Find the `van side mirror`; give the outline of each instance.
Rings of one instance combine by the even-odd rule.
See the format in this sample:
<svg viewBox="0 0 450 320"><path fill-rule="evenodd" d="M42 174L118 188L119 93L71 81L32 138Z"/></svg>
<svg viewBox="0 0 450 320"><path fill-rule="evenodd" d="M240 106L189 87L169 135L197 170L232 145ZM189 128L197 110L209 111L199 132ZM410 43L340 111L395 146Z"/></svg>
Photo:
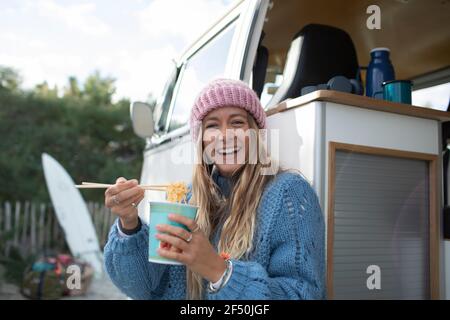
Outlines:
<svg viewBox="0 0 450 320"><path fill-rule="evenodd" d="M154 131L154 127L153 112L151 107L149 104L142 102L132 102L130 106L130 115L132 123L133 129L136 135L142 138L152 138Z"/></svg>

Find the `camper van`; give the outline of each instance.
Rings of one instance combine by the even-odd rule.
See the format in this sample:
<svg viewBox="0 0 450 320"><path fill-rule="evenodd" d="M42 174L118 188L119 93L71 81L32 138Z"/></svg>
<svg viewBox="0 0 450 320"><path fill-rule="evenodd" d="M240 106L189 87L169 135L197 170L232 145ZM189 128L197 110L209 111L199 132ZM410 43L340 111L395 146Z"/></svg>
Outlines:
<svg viewBox="0 0 450 320"><path fill-rule="evenodd" d="M269 148L282 167L299 169L318 194L326 224L327 299L450 299L450 243L448 231L448 158L446 122L450 121L448 91L441 105L428 105L413 98L420 93L436 98L438 88L447 88L450 80L450 2L441 0L423 1L398 0L394 1L260 0L235 1L224 14L176 59L163 91L154 109L139 101L131 104L131 116L135 133L146 140L141 183L191 182L194 149L189 130L188 119L195 97L206 83L219 77L239 79L249 84L260 97L268 117L268 129L277 129L277 148ZM396 79L412 80L413 103L395 102L379 96L367 96L366 68L371 60L371 51L378 49L389 52ZM139 216L148 222L149 200L162 200L164 195L155 191L148 191L139 208Z"/></svg>

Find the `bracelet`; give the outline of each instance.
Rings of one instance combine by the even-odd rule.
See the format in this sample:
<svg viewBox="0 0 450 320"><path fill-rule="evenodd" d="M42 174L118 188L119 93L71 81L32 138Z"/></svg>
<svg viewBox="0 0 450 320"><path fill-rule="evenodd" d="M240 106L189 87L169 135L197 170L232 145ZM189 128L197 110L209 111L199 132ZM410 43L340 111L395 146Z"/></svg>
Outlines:
<svg viewBox="0 0 450 320"><path fill-rule="evenodd" d="M219 287L218 288L214 288L212 282L209 282L207 287L207 291L210 293L216 293L222 289L227 283L230 278L232 273L233 267L231 260L227 259L226 261L227 265L227 267L224 273L218 282L220 283Z"/></svg>

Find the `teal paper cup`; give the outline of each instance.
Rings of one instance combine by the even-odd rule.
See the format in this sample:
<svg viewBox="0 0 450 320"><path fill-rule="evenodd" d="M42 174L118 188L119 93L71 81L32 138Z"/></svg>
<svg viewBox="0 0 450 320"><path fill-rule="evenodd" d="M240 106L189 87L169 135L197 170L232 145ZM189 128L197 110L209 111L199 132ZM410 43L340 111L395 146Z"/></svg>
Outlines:
<svg viewBox="0 0 450 320"><path fill-rule="evenodd" d="M150 201L149 237L149 261L154 263L167 264L180 265L180 262L164 258L158 255L157 251L162 245L160 241L155 236L158 232L156 226L160 224L166 224L183 228L188 231L190 231L187 227L183 225L168 219L168 215L171 213L181 215L194 220L197 213L198 207L186 204L167 202L158 202Z"/></svg>

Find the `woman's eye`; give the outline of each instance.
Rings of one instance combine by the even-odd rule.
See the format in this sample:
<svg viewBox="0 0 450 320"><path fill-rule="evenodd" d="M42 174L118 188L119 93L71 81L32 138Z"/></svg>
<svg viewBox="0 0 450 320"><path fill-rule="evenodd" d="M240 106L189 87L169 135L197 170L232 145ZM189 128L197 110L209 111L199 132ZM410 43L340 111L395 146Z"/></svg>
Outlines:
<svg viewBox="0 0 450 320"><path fill-rule="evenodd" d="M208 124L205 126L207 128L205 129L214 128L218 126L215 124Z"/></svg>
<svg viewBox="0 0 450 320"><path fill-rule="evenodd" d="M235 120L237 121L233 121L232 124L235 125L240 125L244 124L244 122L240 120Z"/></svg>

